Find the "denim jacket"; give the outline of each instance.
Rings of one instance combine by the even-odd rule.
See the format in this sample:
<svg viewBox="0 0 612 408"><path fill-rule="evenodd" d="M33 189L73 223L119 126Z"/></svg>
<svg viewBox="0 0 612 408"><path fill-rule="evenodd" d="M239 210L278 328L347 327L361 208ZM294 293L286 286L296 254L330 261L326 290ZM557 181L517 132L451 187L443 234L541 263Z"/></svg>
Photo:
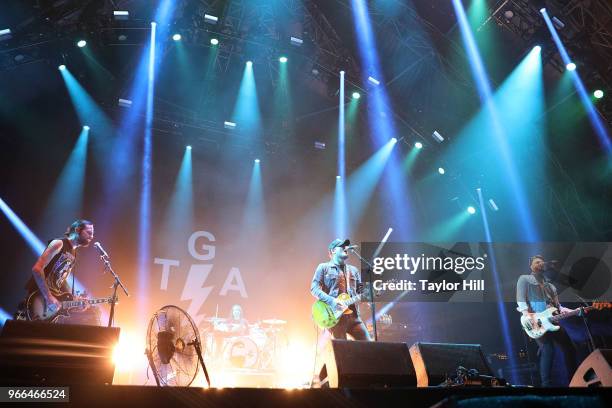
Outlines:
<svg viewBox="0 0 612 408"><path fill-rule="evenodd" d="M334 300L339 294L338 280L340 271L339 266L330 261L328 262L319 264L312 279L311 286L311 292L313 296L331 306ZM346 264L346 268L349 278L349 284L347 290L348 294L352 297L357 295L357 288L361 281L361 276L358 268L351 265ZM356 307L358 315L360 310Z"/></svg>

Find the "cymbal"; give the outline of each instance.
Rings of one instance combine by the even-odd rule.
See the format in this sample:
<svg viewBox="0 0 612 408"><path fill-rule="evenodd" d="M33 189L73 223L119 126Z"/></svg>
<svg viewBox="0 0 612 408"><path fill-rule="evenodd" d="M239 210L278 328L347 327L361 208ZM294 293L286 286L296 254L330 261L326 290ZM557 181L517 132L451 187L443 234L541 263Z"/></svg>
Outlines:
<svg viewBox="0 0 612 408"><path fill-rule="evenodd" d="M275 319L264 319L266 320L262 320L263 325L264 324L271 325L283 325L287 323L285 320Z"/></svg>
<svg viewBox="0 0 612 408"><path fill-rule="evenodd" d="M202 319L207 322L224 322L228 320L226 318L214 317L210 317L208 318Z"/></svg>

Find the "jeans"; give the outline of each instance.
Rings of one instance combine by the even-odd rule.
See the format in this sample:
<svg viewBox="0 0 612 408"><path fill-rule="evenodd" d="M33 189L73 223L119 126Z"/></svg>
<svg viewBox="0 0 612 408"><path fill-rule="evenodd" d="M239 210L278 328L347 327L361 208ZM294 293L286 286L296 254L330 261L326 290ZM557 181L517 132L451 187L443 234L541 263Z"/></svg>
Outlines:
<svg viewBox="0 0 612 408"><path fill-rule="evenodd" d="M355 340L359 340L372 341L371 337L365 325L354 311L352 314L342 315L337 325L330 329L333 339L347 339L347 333Z"/></svg>
<svg viewBox="0 0 612 408"><path fill-rule="evenodd" d="M540 362L540 367L541 387L552 387L551 374L555 350L555 346L559 347L563 354L568 378L571 379L574 374L577 367L576 356L576 350L571 340L563 328L555 332L549 332L535 341L539 344ZM567 386L569 384L563 384Z"/></svg>

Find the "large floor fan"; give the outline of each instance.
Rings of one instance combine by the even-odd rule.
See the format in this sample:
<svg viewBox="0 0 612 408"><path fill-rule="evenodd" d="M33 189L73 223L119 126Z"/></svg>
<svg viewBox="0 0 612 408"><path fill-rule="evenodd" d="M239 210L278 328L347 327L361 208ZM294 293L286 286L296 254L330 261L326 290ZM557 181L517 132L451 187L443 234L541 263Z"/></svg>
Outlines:
<svg viewBox="0 0 612 408"><path fill-rule="evenodd" d="M147 347L146 352L150 366L158 386L189 386L197 375L199 364L201 364L208 384L210 387L210 380L202 357L199 333L193 320L186 312L177 306L167 305L155 312L149 323L147 333Z"/></svg>

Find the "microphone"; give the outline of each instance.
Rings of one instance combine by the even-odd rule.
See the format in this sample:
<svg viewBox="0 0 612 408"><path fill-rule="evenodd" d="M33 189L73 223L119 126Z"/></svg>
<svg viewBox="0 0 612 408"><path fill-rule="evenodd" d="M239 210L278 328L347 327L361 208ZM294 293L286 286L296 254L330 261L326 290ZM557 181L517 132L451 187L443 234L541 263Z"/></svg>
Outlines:
<svg viewBox="0 0 612 408"><path fill-rule="evenodd" d="M99 242L95 242L93 246L99 252L100 256L108 258L110 258Z"/></svg>

